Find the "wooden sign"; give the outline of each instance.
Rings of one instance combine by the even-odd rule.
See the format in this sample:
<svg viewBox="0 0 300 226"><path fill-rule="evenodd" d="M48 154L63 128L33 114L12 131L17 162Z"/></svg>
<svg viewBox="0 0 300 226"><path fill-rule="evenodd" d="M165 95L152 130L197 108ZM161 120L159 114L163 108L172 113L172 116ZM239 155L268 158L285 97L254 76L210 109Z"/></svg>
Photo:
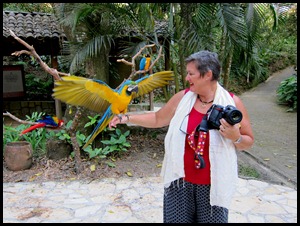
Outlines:
<svg viewBox="0 0 300 226"><path fill-rule="evenodd" d="M23 65L3 65L3 98L5 99L23 97L25 96L25 82Z"/></svg>

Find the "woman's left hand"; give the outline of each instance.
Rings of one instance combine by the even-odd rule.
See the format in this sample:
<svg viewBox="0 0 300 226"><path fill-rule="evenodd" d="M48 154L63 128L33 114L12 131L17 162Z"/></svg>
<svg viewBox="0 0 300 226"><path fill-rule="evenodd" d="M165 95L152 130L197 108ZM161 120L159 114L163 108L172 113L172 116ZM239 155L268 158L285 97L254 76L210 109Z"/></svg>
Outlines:
<svg viewBox="0 0 300 226"><path fill-rule="evenodd" d="M240 124L238 123L234 125L229 124L224 118L221 118L220 121L221 124L219 128L219 131L222 136L233 141L233 142L235 141L241 136L240 131Z"/></svg>

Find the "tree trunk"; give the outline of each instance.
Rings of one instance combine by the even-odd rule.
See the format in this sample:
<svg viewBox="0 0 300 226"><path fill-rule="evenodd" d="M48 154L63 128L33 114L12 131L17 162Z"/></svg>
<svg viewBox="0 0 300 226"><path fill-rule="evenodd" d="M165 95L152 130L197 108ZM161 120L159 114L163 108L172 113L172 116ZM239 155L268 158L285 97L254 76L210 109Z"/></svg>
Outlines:
<svg viewBox="0 0 300 226"><path fill-rule="evenodd" d="M108 85L109 81L109 53L110 49L105 49L107 48L102 47L99 54L91 59L87 60L85 66L85 70L87 74L88 74L90 78L98 79L103 81L107 83Z"/></svg>
<svg viewBox="0 0 300 226"><path fill-rule="evenodd" d="M225 62L224 67L225 65L223 72L223 85L225 89L228 89L229 84L229 80L231 68L233 53L233 49L235 48L231 47L227 58L226 57Z"/></svg>
<svg viewBox="0 0 300 226"><path fill-rule="evenodd" d="M71 141L74 153L75 169L75 173L77 174L82 170L81 159L80 148L78 143L76 139L76 134L78 126L79 120L81 117L81 113L80 109L78 109L75 114L75 116L73 120L71 128L69 130L70 135L71 139Z"/></svg>
<svg viewBox="0 0 300 226"><path fill-rule="evenodd" d="M183 42L182 45L180 43L179 52L179 56L180 68L180 72L179 72L181 76L181 78L183 89L187 88L186 87L186 84L185 79L186 73L185 66L184 53L183 49L185 48L185 44Z"/></svg>
<svg viewBox="0 0 300 226"><path fill-rule="evenodd" d="M224 64L225 60L225 33L223 28L222 30L222 34L220 42L220 47L219 60L221 65L222 65L221 69L223 70L223 65L226 65ZM223 74L222 71L221 74Z"/></svg>

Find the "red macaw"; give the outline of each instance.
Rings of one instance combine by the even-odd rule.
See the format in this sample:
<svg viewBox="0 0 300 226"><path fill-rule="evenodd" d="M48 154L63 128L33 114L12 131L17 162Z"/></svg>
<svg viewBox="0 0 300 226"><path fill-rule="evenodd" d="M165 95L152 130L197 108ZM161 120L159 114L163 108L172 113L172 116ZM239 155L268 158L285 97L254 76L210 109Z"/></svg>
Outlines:
<svg viewBox="0 0 300 226"><path fill-rule="evenodd" d="M116 90L111 88L104 82L100 80L92 79L76 76L68 76L62 77L62 80L55 82L53 97L71 105L82 106L99 113L104 112L103 116L98 122L85 145L84 144L83 149L87 147L95 138L100 132L104 130L115 114L121 117L121 115L127 113L127 108L132 99L138 96L141 96L150 92L157 88L165 86L172 80L174 75L172 71L161 71L141 78L135 81L129 80L125 81L120 88Z"/></svg>
<svg viewBox="0 0 300 226"><path fill-rule="evenodd" d="M37 120L38 123L34 125L33 125L26 129L21 132L20 136L27 133L32 131L38 128L46 127L49 128L56 128L61 127L64 123L64 121L60 119L59 119L55 116L46 115L42 116L42 119Z"/></svg>

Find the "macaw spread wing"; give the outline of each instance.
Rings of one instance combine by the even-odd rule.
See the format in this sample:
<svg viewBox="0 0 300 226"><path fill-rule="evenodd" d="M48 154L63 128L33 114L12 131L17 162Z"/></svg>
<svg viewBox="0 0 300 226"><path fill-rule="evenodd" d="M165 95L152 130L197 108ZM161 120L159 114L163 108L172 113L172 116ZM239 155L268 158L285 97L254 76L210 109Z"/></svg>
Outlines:
<svg viewBox="0 0 300 226"><path fill-rule="evenodd" d="M111 103L116 101L118 97L118 93L112 89L105 83L99 80L90 79L82 77L76 76L66 76L61 78L63 79L55 82L55 87L53 90L54 92L52 96L55 98L60 100L68 104L78 106L82 106L96 112L104 112Z"/></svg>
<svg viewBox="0 0 300 226"><path fill-rule="evenodd" d="M132 98L136 96L141 96L150 92L157 88L162 87L168 84L173 79L174 75L172 71L161 71L142 78L136 81L136 84L138 84L138 93L134 93L130 96L126 95L126 92L128 85L133 82L128 80L128 84L125 84L118 92L110 88L107 84L100 80L90 79L78 76L68 76L62 77L62 80L55 82L55 88L53 89L54 93L52 95L53 97L71 105L87 107L90 110L97 112L103 112L107 109L110 104L112 104L112 111L114 114L125 113L127 110L127 106Z"/></svg>
<svg viewBox="0 0 300 226"><path fill-rule="evenodd" d="M174 77L173 71L161 71L142 78L136 81L136 82L138 85L138 91L137 96L141 96L153 91L154 89L165 86L165 85L169 84L169 81L171 81L175 78Z"/></svg>

